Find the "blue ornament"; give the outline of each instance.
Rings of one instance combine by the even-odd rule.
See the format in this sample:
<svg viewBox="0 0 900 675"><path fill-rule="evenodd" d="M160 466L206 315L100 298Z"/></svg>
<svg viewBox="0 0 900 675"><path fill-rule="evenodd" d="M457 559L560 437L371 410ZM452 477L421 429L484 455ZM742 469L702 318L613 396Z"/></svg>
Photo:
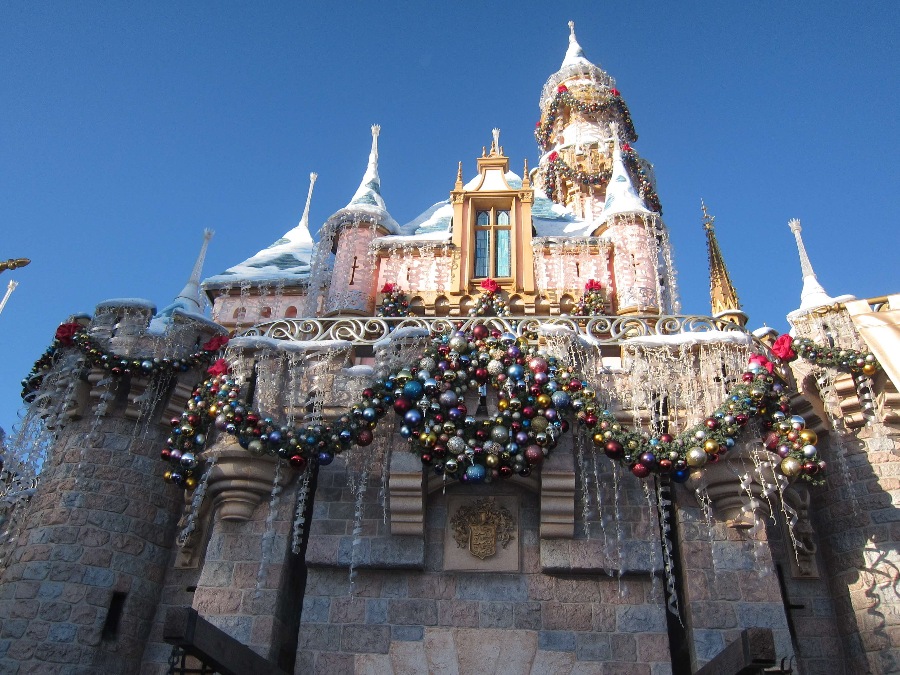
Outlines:
<svg viewBox="0 0 900 675"><path fill-rule="evenodd" d="M511 378L515 380L521 379L524 373L524 367L518 364L514 364L509 366L507 370L507 375Z"/></svg>
<svg viewBox="0 0 900 675"><path fill-rule="evenodd" d="M417 380L411 380L403 386L403 392L404 396L412 400L417 400L421 398L424 392L424 387L422 383Z"/></svg>
<svg viewBox="0 0 900 675"><path fill-rule="evenodd" d="M377 414L374 408L368 407L363 410L362 415L363 419L370 422L377 420Z"/></svg>
<svg viewBox="0 0 900 675"><path fill-rule="evenodd" d="M339 432L339 439L342 444L349 445L352 441L353 437L352 432L348 429L344 429Z"/></svg>
<svg viewBox="0 0 900 675"><path fill-rule="evenodd" d="M469 466L466 470L466 476L469 481L476 482L480 482L484 480L486 472L485 467L479 464Z"/></svg>
<svg viewBox="0 0 900 675"><path fill-rule="evenodd" d="M318 461L321 466L326 466L333 462L334 456L332 453L323 451L318 454Z"/></svg>
<svg viewBox="0 0 900 675"><path fill-rule="evenodd" d="M554 407L559 410L567 410L571 405L571 397L566 391L554 391L551 397Z"/></svg>
<svg viewBox="0 0 900 675"><path fill-rule="evenodd" d="M404 420L407 425L411 427L415 427L419 426L422 422L423 417L421 412L417 409L411 409L405 413Z"/></svg>
<svg viewBox="0 0 900 675"><path fill-rule="evenodd" d="M674 482L679 483L683 483L687 481L689 477L689 472L687 469L675 470L671 475Z"/></svg>

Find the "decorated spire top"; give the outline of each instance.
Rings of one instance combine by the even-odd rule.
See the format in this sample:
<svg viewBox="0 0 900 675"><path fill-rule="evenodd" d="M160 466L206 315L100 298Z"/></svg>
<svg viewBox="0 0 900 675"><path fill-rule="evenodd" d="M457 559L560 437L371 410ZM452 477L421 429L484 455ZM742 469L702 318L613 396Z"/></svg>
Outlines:
<svg viewBox="0 0 900 675"><path fill-rule="evenodd" d="M607 188L603 211L604 218L608 219L617 214L630 213L651 213L635 189L630 176L625 166L619 141L617 125L613 122L610 126L612 132L614 143L612 173Z"/></svg>
<svg viewBox="0 0 900 675"><path fill-rule="evenodd" d="M385 204L380 191L380 180L378 172L378 139L380 132L380 125L371 125L372 139L372 144L367 168L363 178L356 192L348 205L350 207L357 205L368 205L375 206L385 209Z"/></svg>
<svg viewBox="0 0 900 675"><path fill-rule="evenodd" d="M318 176L316 172L310 172L310 181L307 198L303 213L297 227L286 234L284 238L289 238L299 246L306 245L311 249L313 245L313 240L309 228L309 213L314 186Z"/></svg>
<svg viewBox="0 0 900 675"><path fill-rule="evenodd" d="M175 299L176 304L180 301L183 310L195 313L202 313L203 309L201 303L199 283L203 265L207 251L209 243L214 234L213 230L206 228L203 232L203 242L190 276L185 286Z"/></svg>
<svg viewBox="0 0 900 675"><path fill-rule="evenodd" d="M586 59L582 48L576 39L575 30L575 25L574 21L569 21L568 24L570 30L569 41L569 45L564 59L560 68L581 64L593 65Z"/></svg>
<svg viewBox="0 0 900 675"><path fill-rule="evenodd" d="M787 225L794 235L796 240L803 278L803 285L801 293L801 306L793 312L789 313L788 317L800 315L817 308L828 306L851 299L855 299L854 296L845 295L834 298L828 295L817 279L806 250L801 235L802 227L799 219L791 219Z"/></svg>
<svg viewBox="0 0 900 675"><path fill-rule="evenodd" d="M741 310L740 302L735 288L732 283L715 235L714 225L715 217L710 215L703 200L701 198L701 207L703 215L703 226L706 233L710 278L710 288L711 310L713 316L728 314L741 325L745 325L747 319Z"/></svg>

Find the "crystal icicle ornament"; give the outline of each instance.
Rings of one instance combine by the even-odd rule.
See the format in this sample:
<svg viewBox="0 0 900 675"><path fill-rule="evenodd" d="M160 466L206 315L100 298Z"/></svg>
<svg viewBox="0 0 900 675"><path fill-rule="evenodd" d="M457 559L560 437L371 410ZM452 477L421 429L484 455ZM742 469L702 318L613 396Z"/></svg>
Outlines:
<svg viewBox="0 0 900 675"><path fill-rule="evenodd" d="M265 581L265 575L272 558L275 538L275 529L274 524L276 516L279 496L282 492L281 479L282 462L278 461L275 465L272 487L265 524L265 529L261 543L261 556L258 568L255 590L255 598L260 597Z"/></svg>
<svg viewBox="0 0 900 675"><path fill-rule="evenodd" d="M311 462L307 469L302 475L300 485L298 492L296 505L294 511L294 518L292 526L292 538L291 549L292 553L296 555L300 553L302 544L302 539L305 528L306 520L306 515L310 490L311 474L314 469Z"/></svg>

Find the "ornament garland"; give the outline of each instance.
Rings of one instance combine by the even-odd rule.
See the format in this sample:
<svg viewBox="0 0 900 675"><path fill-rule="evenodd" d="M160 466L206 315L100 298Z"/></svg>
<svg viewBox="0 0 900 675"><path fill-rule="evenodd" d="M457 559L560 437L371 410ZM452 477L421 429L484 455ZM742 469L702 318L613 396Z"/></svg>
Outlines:
<svg viewBox="0 0 900 675"><path fill-rule="evenodd" d="M469 310L469 316L509 316L510 312L509 307L500 294L501 292L501 287L494 279L488 278L481 282L480 287L484 292L477 298L475 306Z"/></svg>
<svg viewBox="0 0 900 675"><path fill-rule="evenodd" d="M605 315L607 308L607 300L601 285L598 281L591 279L585 284L584 293L576 305L573 314L576 316L596 316Z"/></svg>
<svg viewBox="0 0 900 675"><path fill-rule="evenodd" d="M636 477L644 478L653 473L670 474L674 482L685 482L692 472L710 462L715 463L733 447L743 427L753 418L760 418L765 434L763 439L766 449L778 455L780 472L790 479L800 478L816 485L824 483L821 476L826 467L825 462L818 459L816 446L817 434L806 427L804 418L791 414L789 393L786 386L774 375L774 366L763 355L751 355L747 371L742 374L741 382L733 386L722 403L701 422L675 436L666 433L651 437L648 433L628 429L621 425L610 412L587 409L578 412L578 421L591 431L593 446L603 449L607 456L626 465Z"/></svg>
<svg viewBox="0 0 900 675"><path fill-rule="evenodd" d="M582 114L595 115L611 110L617 113L624 133L624 137L631 142L635 142L637 137L629 110L617 89L609 89L605 97L599 101L587 103L581 101L564 85L560 85L557 89L557 93L551 101L545 117L536 124L535 137L542 151L546 151L548 147L552 133L561 105L576 110Z"/></svg>
<svg viewBox="0 0 900 675"><path fill-rule="evenodd" d="M158 372L185 372L197 366L210 361L228 342L228 336L215 336L202 346L201 349L185 357L175 359L151 357L121 357L103 349L101 345L88 334L84 326L76 322L62 323L57 329L53 341L44 353L36 362L29 373L22 381L22 397L27 403L31 395L39 389L44 377L53 365L57 351L62 347L76 347L87 357L92 366L106 369L115 377L133 375L148 376Z"/></svg>
<svg viewBox="0 0 900 675"><path fill-rule="evenodd" d="M772 349L773 353L783 360L790 361L797 357L804 359L818 366L838 368L848 370L852 373L873 376L881 369L881 365L871 352L822 346L807 338L793 338L789 335L781 335L775 342Z"/></svg>
<svg viewBox="0 0 900 675"><path fill-rule="evenodd" d="M377 317L396 318L409 316L409 304L407 295L397 284L385 283L380 292L383 294L381 302L376 309Z"/></svg>
<svg viewBox="0 0 900 675"><path fill-rule="evenodd" d="M638 186L637 184L638 193L649 209L661 215L663 212L660 200L650 178L638 159L637 155L631 146L626 142L621 145L623 163L631 176L637 178Z"/></svg>

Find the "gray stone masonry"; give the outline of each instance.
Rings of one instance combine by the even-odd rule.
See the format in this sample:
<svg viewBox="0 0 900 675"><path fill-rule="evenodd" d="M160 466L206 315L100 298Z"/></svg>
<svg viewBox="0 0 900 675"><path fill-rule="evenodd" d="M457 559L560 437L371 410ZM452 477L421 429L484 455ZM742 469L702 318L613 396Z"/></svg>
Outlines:
<svg viewBox="0 0 900 675"><path fill-rule="evenodd" d="M609 518L606 546L598 520L589 524L590 538L582 525L573 540L540 540L539 496L509 483L475 486L452 484L428 496L424 537L391 537L379 499L380 479L371 479L363 507L363 538L355 550L356 570L352 589L347 565L353 555L353 505L343 466L337 462L320 473L310 545L308 582L303 604L295 672L322 674L360 672L388 673L415 672L603 673L671 673L661 580L652 581L647 573L617 577L620 560L628 570L648 569L646 562L639 564L616 545L613 518ZM468 494L482 496L501 494L518 495L520 524L511 545L520 546L521 569L517 572L448 572L444 570L444 532L448 525L447 496ZM650 535L643 491L624 477L619 503L623 538ZM553 546L562 541L571 541L582 558L566 567L563 550ZM552 558L554 573L544 571L543 561ZM597 552L598 560L589 561L587 551ZM602 495L613 500L611 488Z"/></svg>

